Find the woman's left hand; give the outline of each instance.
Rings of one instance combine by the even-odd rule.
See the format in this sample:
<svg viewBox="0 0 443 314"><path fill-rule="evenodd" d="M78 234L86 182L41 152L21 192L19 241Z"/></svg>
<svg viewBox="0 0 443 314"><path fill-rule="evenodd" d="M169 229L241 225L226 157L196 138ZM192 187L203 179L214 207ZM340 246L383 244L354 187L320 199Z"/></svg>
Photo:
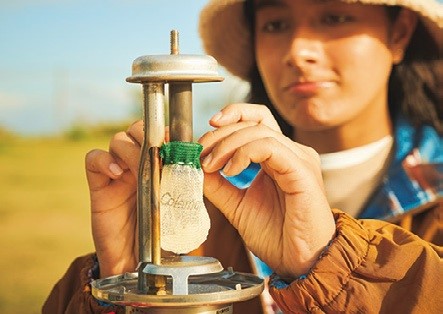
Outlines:
<svg viewBox="0 0 443 314"><path fill-rule="evenodd" d="M216 129L207 133L201 137L200 142L204 148L202 154L203 159L202 167L205 172L204 194L227 218L239 232L249 249L266 263L276 272L284 277L295 278L307 272L315 262L319 254L335 234L335 223L324 192L319 157L313 149L294 142L282 134L277 123L268 109L264 106L247 104L234 104L226 107L209 121ZM220 174L219 169L227 176L237 175L252 162L259 163L262 169L248 189L239 189L231 184Z"/></svg>

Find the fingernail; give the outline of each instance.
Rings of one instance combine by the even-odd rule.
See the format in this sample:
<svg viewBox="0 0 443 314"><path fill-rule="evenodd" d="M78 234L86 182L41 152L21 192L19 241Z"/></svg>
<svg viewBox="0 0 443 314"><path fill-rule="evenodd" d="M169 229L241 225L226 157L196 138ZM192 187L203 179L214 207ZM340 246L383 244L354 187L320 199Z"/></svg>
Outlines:
<svg viewBox="0 0 443 314"><path fill-rule="evenodd" d="M111 163L109 166L110 171L115 175L118 176L122 174L123 172L123 171L119 165L115 163Z"/></svg>
<svg viewBox="0 0 443 314"><path fill-rule="evenodd" d="M222 112L218 112L218 113L214 115L211 119L211 121L215 122L217 121L223 116Z"/></svg>
<svg viewBox="0 0 443 314"><path fill-rule="evenodd" d="M223 173L226 174L227 171L228 173L232 165L232 159L230 159L226 164L223 169Z"/></svg>
<svg viewBox="0 0 443 314"><path fill-rule="evenodd" d="M202 165L202 166L206 167L207 166L211 163L212 159L212 154L207 155L203 160Z"/></svg>

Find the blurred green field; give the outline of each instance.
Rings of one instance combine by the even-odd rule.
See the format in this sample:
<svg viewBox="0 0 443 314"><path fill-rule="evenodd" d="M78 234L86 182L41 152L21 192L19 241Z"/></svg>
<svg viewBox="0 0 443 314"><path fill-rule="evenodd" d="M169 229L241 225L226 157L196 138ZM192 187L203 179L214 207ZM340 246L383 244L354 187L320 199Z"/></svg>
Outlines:
<svg viewBox="0 0 443 314"><path fill-rule="evenodd" d="M78 140L56 139L24 139L10 138L4 139L0 138L0 275L0 313L40 313L43 302L57 280L62 276L74 257L93 251L93 244L90 230L88 189L84 172L84 155L93 148L107 148L107 139L88 139Z"/></svg>

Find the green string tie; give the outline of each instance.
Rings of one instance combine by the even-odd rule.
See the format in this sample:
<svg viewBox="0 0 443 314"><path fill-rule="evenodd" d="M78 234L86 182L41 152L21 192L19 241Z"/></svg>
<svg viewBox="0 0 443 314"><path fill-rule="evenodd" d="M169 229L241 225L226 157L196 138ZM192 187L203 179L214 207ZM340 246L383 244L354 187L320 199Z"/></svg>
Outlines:
<svg viewBox="0 0 443 314"><path fill-rule="evenodd" d="M187 142L177 142L169 142L163 144L160 150L160 155L163 160L163 164L179 164L188 165L197 169L201 169L200 158L200 154L203 148L199 143Z"/></svg>

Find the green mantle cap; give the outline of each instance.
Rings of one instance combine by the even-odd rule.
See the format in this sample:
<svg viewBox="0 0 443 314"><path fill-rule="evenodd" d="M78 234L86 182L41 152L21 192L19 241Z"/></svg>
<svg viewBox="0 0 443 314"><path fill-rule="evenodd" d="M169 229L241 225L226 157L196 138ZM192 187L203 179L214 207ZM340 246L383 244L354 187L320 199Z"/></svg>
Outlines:
<svg viewBox="0 0 443 314"><path fill-rule="evenodd" d="M200 154L203 148L201 144L197 143L189 142L169 142L163 144L160 150L160 155L163 160L163 164L182 164L191 166L195 168L200 169L201 168L200 159Z"/></svg>

